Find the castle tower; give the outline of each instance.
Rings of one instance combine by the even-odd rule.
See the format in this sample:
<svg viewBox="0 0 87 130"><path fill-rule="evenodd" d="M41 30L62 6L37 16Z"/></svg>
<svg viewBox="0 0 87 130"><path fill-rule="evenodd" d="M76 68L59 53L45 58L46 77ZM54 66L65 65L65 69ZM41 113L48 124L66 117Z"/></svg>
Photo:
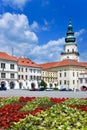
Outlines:
<svg viewBox="0 0 87 130"><path fill-rule="evenodd" d="M77 48L76 39L74 36L74 34L72 24L70 19L69 23L68 28L65 39L64 49L62 53L61 54L61 60L68 59L76 60L79 61L79 53Z"/></svg>

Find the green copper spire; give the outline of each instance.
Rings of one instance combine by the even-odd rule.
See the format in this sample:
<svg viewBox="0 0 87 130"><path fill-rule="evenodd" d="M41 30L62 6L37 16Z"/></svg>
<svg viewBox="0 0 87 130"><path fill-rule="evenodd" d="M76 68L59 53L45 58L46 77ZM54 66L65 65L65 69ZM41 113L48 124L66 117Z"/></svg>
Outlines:
<svg viewBox="0 0 87 130"><path fill-rule="evenodd" d="M68 29L66 35L65 42L67 43L71 42L75 42L75 39L73 29L71 19L69 20Z"/></svg>

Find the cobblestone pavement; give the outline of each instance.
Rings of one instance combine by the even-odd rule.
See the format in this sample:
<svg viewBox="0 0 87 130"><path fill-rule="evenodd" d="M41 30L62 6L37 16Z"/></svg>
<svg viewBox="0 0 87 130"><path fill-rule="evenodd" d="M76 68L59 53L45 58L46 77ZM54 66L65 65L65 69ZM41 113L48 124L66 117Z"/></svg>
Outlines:
<svg viewBox="0 0 87 130"><path fill-rule="evenodd" d="M46 96L51 97L58 97L62 98L63 97L68 98L66 97L71 98L87 98L87 92L83 92L79 91L77 92L69 91L71 92L64 91L66 92L52 91L36 91L22 90L8 90L4 91L0 91L0 97L4 97L19 96L24 96L24 97L28 96L33 97L31 96L38 97L42 97Z"/></svg>

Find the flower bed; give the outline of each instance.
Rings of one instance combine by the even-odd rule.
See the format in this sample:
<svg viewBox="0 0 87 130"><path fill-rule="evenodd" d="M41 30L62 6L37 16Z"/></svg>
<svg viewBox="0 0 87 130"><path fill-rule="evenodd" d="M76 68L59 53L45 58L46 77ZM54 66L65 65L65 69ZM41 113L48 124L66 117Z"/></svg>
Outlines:
<svg viewBox="0 0 87 130"><path fill-rule="evenodd" d="M0 98L0 130L6 129L9 130L48 130L87 130L87 97L86 99L64 98L57 98L41 97L43 98L37 97L39 98L31 97L11 97L7 98Z"/></svg>

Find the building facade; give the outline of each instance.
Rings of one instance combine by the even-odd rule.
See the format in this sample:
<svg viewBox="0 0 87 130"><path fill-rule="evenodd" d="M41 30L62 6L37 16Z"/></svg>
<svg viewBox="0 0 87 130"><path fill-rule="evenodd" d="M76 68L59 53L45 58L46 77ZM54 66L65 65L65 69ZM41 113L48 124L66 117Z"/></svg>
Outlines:
<svg viewBox="0 0 87 130"><path fill-rule="evenodd" d="M35 63L30 60L31 59L25 58L18 58L18 76L19 88L28 88L29 89L38 88L41 81L41 68Z"/></svg>
<svg viewBox="0 0 87 130"><path fill-rule="evenodd" d="M41 68L35 63L30 60L31 59L25 58L19 58L11 56L4 52L0 52L0 87L6 86L7 89L27 89L38 88L39 84L41 81Z"/></svg>
<svg viewBox="0 0 87 130"><path fill-rule="evenodd" d="M57 83L56 83L58 88L61 89L63 88L75 90L77 89L81 89L80 78L79 78L81 74L82 73L83 73L87 72L87 62L81 62L79 61L80 55L78 51L78 48L76 42L76 38L74 36L73 27L71 22L70 20L68 27L65 39L64 49L62 53L61 54L61 61L57 62L54 62L41 64L42 68L42 71L44 71L46 67L47 69L47 71L54 72L58 73L57 74ZM44 80L46 77L45 75ZM85 85L87 86L86 83ZM43 78L43 75L42 76Z"/></svg>
<svg viewBox="0 0 87 130"><path fill-rule="evenodd" d="M87 91L87 71L84 73L80 73L79 78L79 89L80 87L83 92L85 88Z"/></svg>
<svg viewBox="0 0 87 130"><path fill-rule="evenodd" d="M17 85L18 73L18 69L17 58L11 56L3 52L0 52L0 86L3 87L1 86L6 86L8 90L9 89L12 89L13 88L13 84L15 84L16 87Z"/></svg>

